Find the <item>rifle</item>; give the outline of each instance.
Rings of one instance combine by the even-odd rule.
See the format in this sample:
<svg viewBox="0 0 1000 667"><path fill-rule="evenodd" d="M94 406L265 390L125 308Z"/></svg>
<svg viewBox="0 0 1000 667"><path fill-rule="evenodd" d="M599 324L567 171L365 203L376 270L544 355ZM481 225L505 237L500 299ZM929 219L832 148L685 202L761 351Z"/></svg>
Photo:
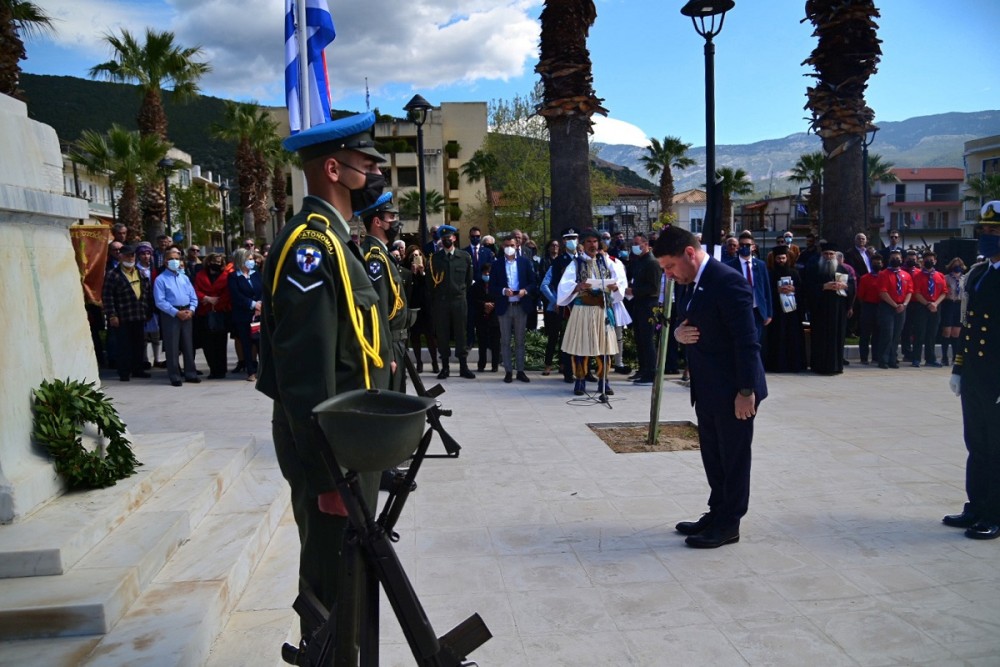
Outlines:
<svg viewBox="0 0 1000 667"><path fill-rule="evenodd" d="M458 458L461 447L453 437L446 431L441 423L441 417L452 417L452 410L444 409L437 400L434 405L426 411L426 420L432 431L437 432L446 450L446 454L426 454L426 458ZM417 371L409 349L404 356L405 367L418 396L436 398L446 391L440 383L427 390L424 385Z"/></svg>
<svg viewBox="0 0 1000 667"><path fill-rule="evenodd" d="M410 485L418 470L433 436L433 429L428 428L421 439L404 483L392 491L378 520L374 520L365 502L357 472L342 472L331 449L322 450L348 513L349 527L342 558L349 559L359 550L366 566L361 658L362 667L378 666L379 583L385 592L417 664L423 667L462 667L468 664L466 656L491 638L491 633L479 614L475 613L443 636L437 637L392 545L394 534L392 530L409 493ZM289 664L311 667L326 667L335 643L336 610L328 611L308 588L299 595L293 606L300 616L306 629L298 647L285 643L282 648L282 659Z"/></svg>

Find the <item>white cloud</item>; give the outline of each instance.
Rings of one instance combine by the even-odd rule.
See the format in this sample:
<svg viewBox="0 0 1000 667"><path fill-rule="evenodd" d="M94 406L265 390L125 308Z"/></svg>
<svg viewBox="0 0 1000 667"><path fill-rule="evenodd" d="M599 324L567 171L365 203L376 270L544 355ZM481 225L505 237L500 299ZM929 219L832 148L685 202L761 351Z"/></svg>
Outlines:
<svg viewBox="0 0 1000 667"><path fill-rule="evenodd" d="M627 122L613 118L594 115L594 133L592 137L592 141L609 144L624 144L645 147L650 143L646 133L637 126Z"/></svg>
<svg viewBox="0 0 1000 667"><path fill-rule="evenodd" d="M46 0L41 6L53 19L53 30L44 35L58 45L70 49L80 49L95 60L93 64L107 60L110 56L109 48L104 40L104 35L111 32L118 33L123 28L141 35L147 26L164 26L170 21L173 14L168 7L155 3L135 3L118 0Z"/></svg>

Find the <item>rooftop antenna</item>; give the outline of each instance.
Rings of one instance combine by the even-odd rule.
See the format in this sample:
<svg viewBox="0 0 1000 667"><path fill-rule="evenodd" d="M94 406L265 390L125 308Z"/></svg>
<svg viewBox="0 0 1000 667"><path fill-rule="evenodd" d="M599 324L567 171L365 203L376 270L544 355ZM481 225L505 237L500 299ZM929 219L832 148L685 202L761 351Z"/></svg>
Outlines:
<svg viewBox="0 0 1000 667"><path fill-rule="evenodd" d="M370 94L368 84L368 79L369 78L365 77L366 102L366 111L371 111L370 104Z"/></svg>

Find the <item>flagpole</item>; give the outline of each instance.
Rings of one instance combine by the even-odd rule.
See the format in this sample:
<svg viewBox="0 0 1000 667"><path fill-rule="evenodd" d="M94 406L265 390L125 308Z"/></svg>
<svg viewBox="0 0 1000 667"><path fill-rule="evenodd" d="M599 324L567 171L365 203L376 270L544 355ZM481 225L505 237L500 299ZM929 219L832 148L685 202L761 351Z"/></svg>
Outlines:
<svg viewBox="0 0 1000 667"><path fill-rule="evenodd" d="M299 95L301 126L301 131L311 128L309 87L310 67L307 50L308 28L306 21L306 0L296 0L297 24L296 35L299 48Z"/></svg>

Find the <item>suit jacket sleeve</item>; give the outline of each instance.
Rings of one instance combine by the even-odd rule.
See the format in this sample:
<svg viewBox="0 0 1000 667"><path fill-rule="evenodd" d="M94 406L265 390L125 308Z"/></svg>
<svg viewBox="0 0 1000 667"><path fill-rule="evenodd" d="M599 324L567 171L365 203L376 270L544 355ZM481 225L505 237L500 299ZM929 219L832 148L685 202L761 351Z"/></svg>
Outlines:
<svg viewBox="0 0 1000 667"><path fill-rule="evenodd" d="M760 273L762 278L762 290L760 290L763 296L763 303L759 305L762 317L766 320L773 317L773 306L771 284L771 279L765 263L757 258L756 262L760 269Z"/></svg>

